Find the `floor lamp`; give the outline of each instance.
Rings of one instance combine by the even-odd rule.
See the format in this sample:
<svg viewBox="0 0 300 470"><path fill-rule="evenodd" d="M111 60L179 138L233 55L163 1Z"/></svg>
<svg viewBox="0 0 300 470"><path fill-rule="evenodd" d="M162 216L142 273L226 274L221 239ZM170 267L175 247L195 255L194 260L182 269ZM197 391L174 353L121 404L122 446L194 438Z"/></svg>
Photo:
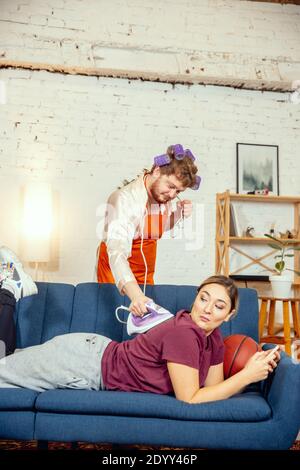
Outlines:
<svg viewBox="0 0 300 470"><path fill-rule="evenodd" d="M35 280L38 280L38 269L39 263L45 263L50 261L50 246L53 223L53 213L52 192L51 185L47 183L31 182L25 185L24 192L23 223L23 238L22 236L23 253L22 257L24 261L35 263Z"/></svg>

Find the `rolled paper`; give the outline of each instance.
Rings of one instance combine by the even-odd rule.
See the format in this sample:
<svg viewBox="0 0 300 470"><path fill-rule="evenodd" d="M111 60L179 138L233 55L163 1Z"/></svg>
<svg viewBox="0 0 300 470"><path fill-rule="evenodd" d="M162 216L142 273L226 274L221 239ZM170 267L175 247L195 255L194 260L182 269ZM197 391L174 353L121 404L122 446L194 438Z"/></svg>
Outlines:
<svg viewBox="0 0 300 470"><path fill-rule="evenodd" d="M190 149L186 149L184 153L184 156L189 158L193 160L191 161L195 161L195 157L191 151Z"/></svg>
<svg viewBox="0 0 300 470"><path fill-rule="evenodd" d="M164 166L170 163L171 161L170 157L166 154L161 154L163 155L159 155L154 158L154 163L155 165L161 167L159 166Z"/></svg>
<svg viewBox="0 0 300 470"><path fill-rule="evenodd" d="M178 160L182 160L184 157L184 150L182 145L180 144L176 144L172 146L174 153L175 158Z"/></svg>
<svg viewBox="0 0 300 470"><path fill-rule="evenodd" d="M194 190L198 190L200 186L201 181L201 177L198 175L196 175L195 180L195 184L190 188Z"/></svg>

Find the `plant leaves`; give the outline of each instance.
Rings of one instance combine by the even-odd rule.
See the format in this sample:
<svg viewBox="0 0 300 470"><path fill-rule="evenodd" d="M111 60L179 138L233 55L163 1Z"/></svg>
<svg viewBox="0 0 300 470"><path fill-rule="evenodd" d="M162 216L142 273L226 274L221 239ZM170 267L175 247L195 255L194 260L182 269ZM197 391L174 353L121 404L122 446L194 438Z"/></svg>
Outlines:
<svg viewBox="0 0 300 470"><path fill-rule="evenodd" d="M296 270L292 269L286 268L286 270L291 271L298 275L299 276L300 276L300 272Z"/></svg>
<svg viewBox="0 0 300 470"><path fill-rule="evenodd" d="M280 261L275 263L275 267L280 273L284 270L285 266L285 262L284 261Z"/></svg>
<svg viewBox="0 0 300 470"><path fill-rule="evenodd" d="M272 236L268 234L265 234L263 235L275 241L281 245L283 246L284 245L284 241L283 243L280 239L276 239L278 238Z"/></svg>
<svg viewBox="0 0 300 470"><path fill-rule="evenodd" d="M277 245L274 243L268 243L268 246L274 249L278 250L282 250L282 246L278 245Z"/></svg>

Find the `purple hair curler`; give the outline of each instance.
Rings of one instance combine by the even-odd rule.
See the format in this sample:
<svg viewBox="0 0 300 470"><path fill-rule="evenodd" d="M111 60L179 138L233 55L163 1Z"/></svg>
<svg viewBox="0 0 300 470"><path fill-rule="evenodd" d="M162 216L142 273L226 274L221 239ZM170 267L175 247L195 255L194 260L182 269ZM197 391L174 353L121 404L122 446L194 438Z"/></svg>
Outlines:
<svg viewBox="0 0 300 470"><path fill-rule="evenodd" d="M174 155L177 160L182 160L184 158L185 154L183 147L181 144L176 144L172 146L173 152L174 150Z"/></svg>
<svg viewBox="0 0 300 470"><path fill-rule="evenodd" d="M194 162L196 158L193 154L190 149L188 149L184 150L182 145L180 144L174 144L176 145L172 145L172 147L174 154L175 159L180 161L187 157L191 159ZM164 154L154 157L154 164L159 167L167 165L171 163L171 159L168 154ZM198 189L200 184L201 179L199 176L199 180L197 179L195 186L198 186L194 189Z"/></svg>
<svg viewBox="0 0 300 470"><path fill-rule="evenodd" d="M191 151L190 149L186 149L184 153L184 156L189 158L193 161L195 161L195 157Z"/></svg>
<svg viewBox="0 0 300 470"><path fill-rule="evenodd" d="M171 161L170 157L166 154L162 154L162 155L157 156L154 158L154 162L155 166L161 167L162 166L168 165Z"/></svg>
<svg viewBox="0 0 300 470"><path fill-rule="evenodd" d="M201 181L201 177L198 175L196 175L195 180L195 184L190 188L193 190L198 190L200 186Z"/></svg>

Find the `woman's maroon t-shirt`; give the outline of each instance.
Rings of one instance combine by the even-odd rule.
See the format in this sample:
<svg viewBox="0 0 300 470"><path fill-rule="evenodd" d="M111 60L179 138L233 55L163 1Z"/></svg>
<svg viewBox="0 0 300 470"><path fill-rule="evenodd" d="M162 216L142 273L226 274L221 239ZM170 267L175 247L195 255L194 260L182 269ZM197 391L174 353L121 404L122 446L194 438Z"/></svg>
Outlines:
<svg viewBox="0 0 300 470"><path fill-rule="evenodd" d="M113 340L107 347L102 358L102 372L104 385L107 390L133 391L148 392L163 394L174 393L167 367L167 362L179 363L199 370L199 379L200 387L203 387L210 366L222 363L224 355L224 346L222 337L218 327L210 335L206 336L204 331L195 324L191 318L189 313L181 310L176 316L142 334L138 334L134 339L119 343Z"/></svg>

